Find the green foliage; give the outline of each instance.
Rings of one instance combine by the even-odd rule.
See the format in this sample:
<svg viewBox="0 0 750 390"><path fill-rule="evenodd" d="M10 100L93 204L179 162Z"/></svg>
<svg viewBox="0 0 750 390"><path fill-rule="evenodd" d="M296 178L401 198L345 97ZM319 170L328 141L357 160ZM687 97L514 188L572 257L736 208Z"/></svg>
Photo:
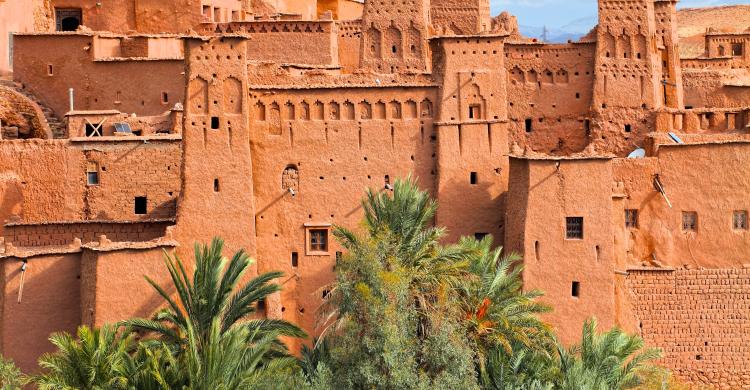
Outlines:
<svg viewBox="0 0 750 390"><path fill-rule="evenodd" d="M567 350L558 346L558 352L560 360L560 368L563 378L560 387L564 389L627 389L636 387L643 382L646 374L653 370L649 362L660 357L660 351L656 349L644 348L644 342L640 337L627 334L618 328L614 328L602 334L597 333L597 323L594 318L585 322L583 327L581 344Z"/></svg>
<svg viewBox="0 0 750 390"><path fill-rule="evenodd" d="M59 333L51 335L50 340L58 349L55 353L45 354L39 359L39 366L46 371L34 378L40 389L124 389L128 388L130 383L128 369L130 357L129 353L135 349L134 335L121 336L114 327L108 326L93 330L85 326L78 327L77 338L65 333Z"/></svg>
<svg viewBox="0 0 750 390"><path fill-rule="evenodd" d="M20 389L25 381L22 373L11 360L7 360L0 355L0 390L13 390Z"/></svg>

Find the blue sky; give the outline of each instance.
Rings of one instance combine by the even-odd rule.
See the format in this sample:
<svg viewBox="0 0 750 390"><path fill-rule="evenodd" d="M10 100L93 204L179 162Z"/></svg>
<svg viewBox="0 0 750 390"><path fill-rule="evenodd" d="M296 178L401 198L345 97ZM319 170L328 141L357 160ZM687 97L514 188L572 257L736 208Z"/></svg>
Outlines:
<svg viewBox="0 0 750 390"><path fill-rule="evenodd" d="M490 0L491 2L493 16L506 9L519 18L519 24L529 26L541 26L546 25L552 28L557 28L567 25L572 22L584 18L589 18L596 15L596 0ZM741 1L729 0L683 0L678 3L678 7L702 7L735 4L747 4L748 0Z"/></svg>

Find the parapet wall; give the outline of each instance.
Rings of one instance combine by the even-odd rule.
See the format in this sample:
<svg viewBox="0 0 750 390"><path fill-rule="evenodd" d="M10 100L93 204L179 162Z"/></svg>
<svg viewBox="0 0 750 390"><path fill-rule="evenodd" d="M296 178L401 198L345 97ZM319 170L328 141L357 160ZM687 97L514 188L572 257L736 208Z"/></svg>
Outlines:
<svg viewBox="0 0 750 390"><path fill-rule="evenodd" d="M208 23L201 26L203 33L210 35L230 33L247 36L247 57L257 61L270 61L278 63L292 63L322 65L338 65L338 45L336 24L332 21L255 21L251 22L237 22L217 24Z"/></svg>
<svg viewBox="0 0 750 390"><path fill-rule="evenodd" d="M747 315L747 309L750 305L750 295L746 294L750 286L750 269L708 269L704 270L631 270L625 281L633 312L639 324L641 333L647 344L661 348L663 352L662 363L669 368L679 377L695 382L711 384L723 389L728 388L736 389L750 387L750 367L746 366L750 358L750 319Z"/></svg>
<svg viewBox="0 0 750 390"><path fill-rule="evenodd" d="M156 239L165 235L167 226L173 225L173 221L138 222L132 223L118 223L102 221L103 222L81 222L34 224L14 224L6 225L4 233L5 243L9 243L16 247L62 246L72 244L77 237L84 243L98 241L100 235L106 235L107 239L114 241L147 241Z"/></svg>

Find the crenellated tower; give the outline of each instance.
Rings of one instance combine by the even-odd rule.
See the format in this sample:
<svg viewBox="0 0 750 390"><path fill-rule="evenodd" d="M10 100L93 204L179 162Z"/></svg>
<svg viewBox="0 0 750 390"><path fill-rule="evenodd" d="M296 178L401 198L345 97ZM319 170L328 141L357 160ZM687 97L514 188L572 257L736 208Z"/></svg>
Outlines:
<svg viewBox="0 0 750 390"><path fill-rule="evenodd" d="M255 224L250 134L247 122L248 111L247 90L246 42L244 38L224 36L207 39L197 38L185 39L185 48L187 89L184 120L181 199L178 204L176 234L182 246L179 252L186 257L195 242L208 242L214 237L220 237L226 241L226 255L243 247L253 257L255 253ZM206 223L206 218L210 218L212 223Z"/></svg>
<svg viewBox="0 0 750 390"><path fill-rule="evenodd" d="M364 5L363 22L363 36L360 54L360 67L380 73L423 72L428 70L428 47L427 43L429 19L429 0L419 0L399 1L397 5L393 1L379 0L367 0Z"/></svg>
<svg viewBox="0 0 750 390"><path fill-rule="evenodd" d="M682 85L677 46L675 0L599 0L599 23L597 29L597 46L595 70L595 85L591 110L598 116L599 131L597 135L605 140L609 134L624 141L616 145L606 142L610 152L621 153L634 148L653 127L654 111L667 107L682 108Z"/></svg>

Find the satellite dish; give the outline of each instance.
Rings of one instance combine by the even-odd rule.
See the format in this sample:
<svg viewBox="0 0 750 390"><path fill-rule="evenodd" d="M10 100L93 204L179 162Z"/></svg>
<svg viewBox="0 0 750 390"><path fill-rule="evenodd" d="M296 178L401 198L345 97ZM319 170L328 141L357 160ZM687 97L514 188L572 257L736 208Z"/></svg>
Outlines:
<svg viewBox="0 0 750 390"><path fill-rule="evenodd" d="M672 140L678 144L684 144L684 142L675 134L671 132L668 133L668 134Z"/></svg>
<svg viewBox="0 0 750 390"><path fill-rule="evenodd" d="M628 158L635 159L645 158L646 157L646 153L645 149L641 148L639 148L635 150L628 155Z"/></svg>

